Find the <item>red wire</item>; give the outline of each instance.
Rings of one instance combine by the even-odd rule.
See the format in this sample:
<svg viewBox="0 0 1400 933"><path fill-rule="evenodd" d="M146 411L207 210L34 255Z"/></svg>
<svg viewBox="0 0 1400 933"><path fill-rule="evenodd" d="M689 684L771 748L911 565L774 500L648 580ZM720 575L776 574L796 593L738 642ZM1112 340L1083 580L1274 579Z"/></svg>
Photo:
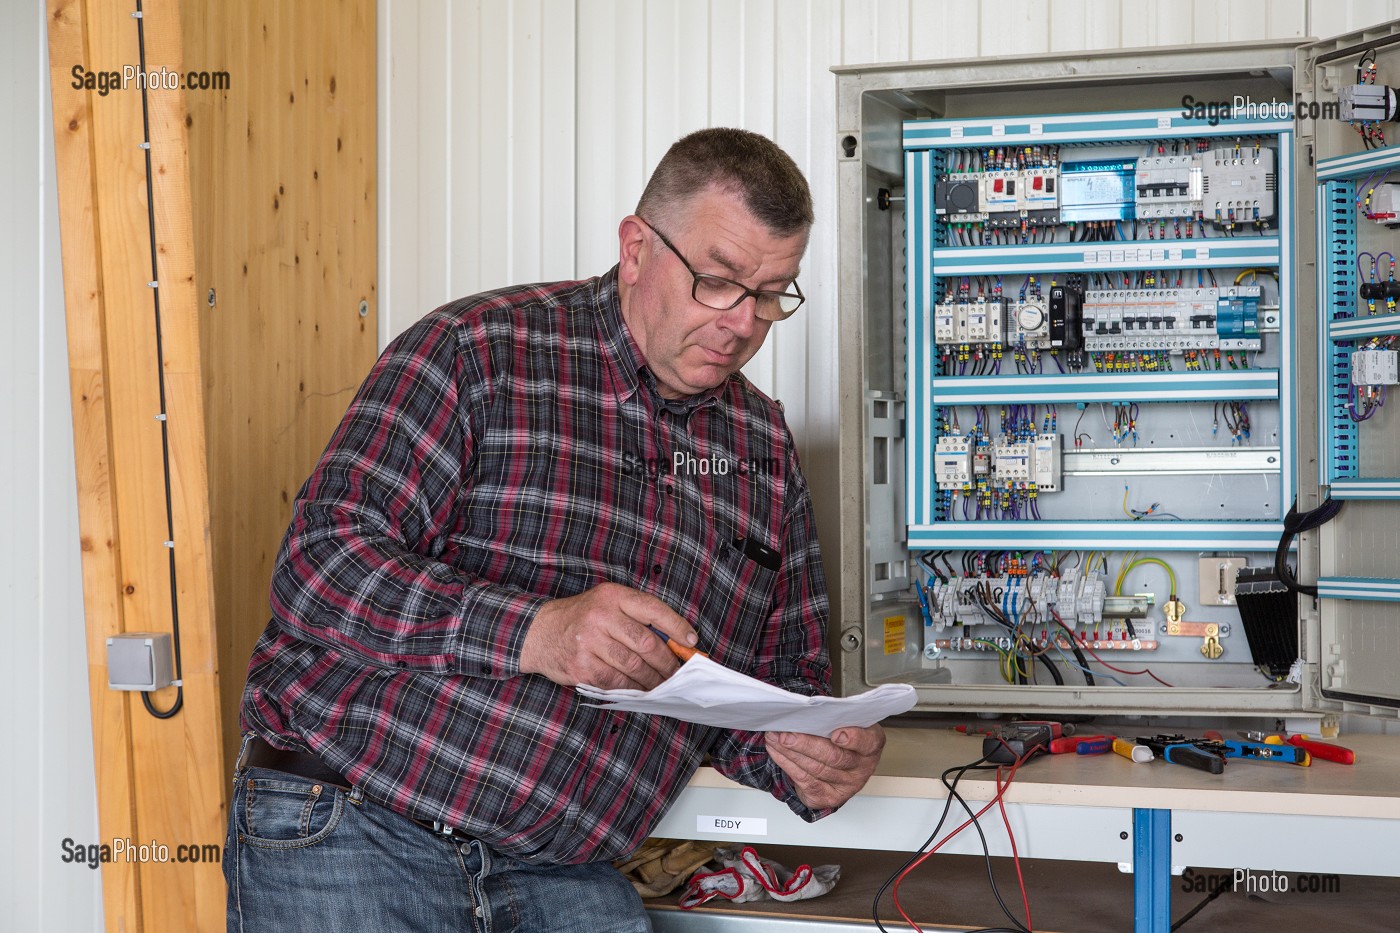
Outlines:
<svg viewBox="0 0 1400 933"><path fill-rule="evenodd" d="M1013 830L1009 822L1009 818L1005 810L1002 794L1011 781L1009 775L1004 786L1001 782L1002 769L999 768L997 778L998 792L996 799L1011 846L1014 866L1016 871L1026 917L1026 927L1028 931L1034 931L1028 897L1023 877Z"/></svg>
<svg viewBox="0 0 1400 933"><path fill-rule="evenodd" d="M1173 688L1173 685L1165 681L1146 668L1140 671L1131 671L1116 667L1103 660L1085 640L1076 640L1073 631L1066 626L1056 611L1052 610L1052 616L1057 624L1067 632L1072 644L1076 643L1087 651L1105 667L1118 673L1133 676L1146 674L1164 686Z"/></svg>
<svg viewBox="0 0 1400 933"><path fill-rule="evenodd" d="M893 885L891 895L896 909L907 924L918 933L925 933L903 909L899 899L899 886L904 879L944 845L973 823L995 805L999 806L1005 792L1009 787L1017 769L1034 755L1034 750L1015 761L1007 772L1005 783L1001 781L1002 770L999 766L996 783L998 789L996 795L972 816L941 839L930 849L921 855L897 876ZM1021 876L1019 863L1013 837L1012 842L1013 856L1016 860L1018 880ZM1021 890L1029 921L1029 908L1023 881L1021 881Z"/></svg>

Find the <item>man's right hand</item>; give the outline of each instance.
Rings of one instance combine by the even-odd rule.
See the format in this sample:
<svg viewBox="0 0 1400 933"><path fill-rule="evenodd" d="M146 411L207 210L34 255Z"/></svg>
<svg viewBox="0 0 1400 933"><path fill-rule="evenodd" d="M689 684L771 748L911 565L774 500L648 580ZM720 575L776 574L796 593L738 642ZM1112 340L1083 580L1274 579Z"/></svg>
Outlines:
<svg viewBox="0 0 1400 933"><path fill-rule="evenodd" d="M618 584L604 583L578 595L544 603L527 630L520 654L519 668L522 673L538 673L567 688L585 684L604 689L628 688L650 690L677 670L680 662L668 647L647 625L653 626L682 645L695 646L697 639L693 627L658 598Z"/></svg>

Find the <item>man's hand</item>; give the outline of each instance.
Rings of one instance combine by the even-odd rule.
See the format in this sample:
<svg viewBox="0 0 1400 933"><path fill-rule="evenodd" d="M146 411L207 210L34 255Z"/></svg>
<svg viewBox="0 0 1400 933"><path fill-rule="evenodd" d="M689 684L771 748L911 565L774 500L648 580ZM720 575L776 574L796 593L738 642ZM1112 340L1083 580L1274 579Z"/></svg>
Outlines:
<svg viewBox="0 0 1400 933"><path fill-rule="evenodd" d="M680 662L663 641L646 626L653 626L679 643L694 646L698 640L692 627L658 598L618 584L605 583L574 596L544 603L529 627L520 651L519 667L522 673L538 673L563 686L572 687L582 683L605 689L628 688L650 690L677 670Z"/></svg>
<svg viewBox="0 0 1400 933"><path fill-rule="evenodd" d="M878 763L886 740L881 726L875 725L867 728L845 727L835 730L830 739L800 733L782 732L765 732L765 743L770 756L792 781L799 799L813 810L837 807L844 803L864 786Z"/></svg>

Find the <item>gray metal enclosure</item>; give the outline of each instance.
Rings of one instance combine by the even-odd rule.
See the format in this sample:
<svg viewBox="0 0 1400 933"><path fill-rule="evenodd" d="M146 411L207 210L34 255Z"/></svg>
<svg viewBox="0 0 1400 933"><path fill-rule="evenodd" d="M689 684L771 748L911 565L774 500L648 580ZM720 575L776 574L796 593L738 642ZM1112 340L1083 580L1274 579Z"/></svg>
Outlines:
<svg viewBox="0 0 1400 933"><path fill-rule="evenodd" d="M839 489L816 491L832 597L832 650L838 691L848 695L891 680L916 684L922 709L1308 717L1343 709L1392 713L1398 691L1390 674L1400 660L1400 589L1385 582L1400 575L1399 482L1378 494L1367 478L1400 476L1400 446L1385 414L1358 426L1335 423L1336 389L1319 376L1353 345L1327 329L1334 302L1318 310L1328 265L1319 261L1319 161L1360 151L1357 135L1341 120L1315 118L1314 101L1334 101L1361 51L1375 44L1380 71L1400 85L1400 54L1390 26L1301 48L1278 42L837 69L841 320ZM927 244L915 230L905 121L966 121L970 131L993 120L993 133L1073 115L1159 114L1165 128L1185 102L1238 99L1293 105L1293 119L1276 133L1279 208L1273 278L1262 290L1260 328L1264 349L1248 361L1277 379L1276 388L1252 396L1252 437L1226 450L1209 429L1220 407L1207 393L1153 405L1151 391L1190 383L1189 374L1101 375L1104 395L1141 393L1147 413L1131 448L1104 445L1108 401L1057 405L1060 435L1089 436L1084 452L1064 440L1064 482L1040 497L1040 522L971 522L920 501L931 484L920 420L963 411L958 380L907 371L928 341L909 296L949 287L936 270L939 250L974 263L982 253L948 244L937 222L917 221L936 233ZM974 552L1072 553L1079 566L1092 555L1079 541L1102 542L1103 566L1122 566L1120 608L1133 604L1133 647L1109 658L1134 669L1150 667L1161 679L1109 677L1122 683L1016 683L991 652L950 651L929 625L914 588L930 572L918 559L936 551L952 559ZM1288 678L1261 679L1233 602L1237 567L1268 568L1288 508L1315 509L1329 494L1354 498L1339 520L1299 536L1290 561L1300 582L1322 579L1322 598L1298 597L1297 660ZM1244 277L1254 263L1223 258L1237 242L1223 237L1193 243L1217 272ZM1053 273L1068 249L1060 242L1052 248L1004 247L1017 273L1037 261ZM1165 565L1193 633L1208 625L1219 652L1169 626ZM1123 520L1130 504L1159 499L1181 522ZM1103 270L1134 269L1134 249L1121 227ZM1358 445L1362 473L1336 477L1338 446ZM1375 253L1398 237L1373 224L1355 234ZM1118 649L1121 627L1101 638L1085 626L1069 638ZM1105 157L1125 157L1138 142L1093 140ZM1355 596L1354 577L1376 580L1380 595ZM1380 335L1400 331L1389 319L1366 324ZM936 150L930 177L944 177ZM1162 266L1201 275L1181 262Z"/></svg>

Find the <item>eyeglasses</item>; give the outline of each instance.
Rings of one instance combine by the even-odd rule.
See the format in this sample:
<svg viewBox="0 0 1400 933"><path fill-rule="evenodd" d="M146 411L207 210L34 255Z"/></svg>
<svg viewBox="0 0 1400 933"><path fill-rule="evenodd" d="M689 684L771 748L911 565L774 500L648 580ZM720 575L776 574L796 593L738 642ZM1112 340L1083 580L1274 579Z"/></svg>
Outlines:
<svg viewBox="0 0 1400 933"><path fill-rule="evenodd" d="M755 316L762 320L774 322L788 319L806 300L796 282L792 282L793 293L752 289L738 282L711 274L697 272L673 244L658 230L643 218L638 217L682 263L693 278L692 297L702 305L717 311L726 311L734 308L751 296L755 299Z"/></svg>

